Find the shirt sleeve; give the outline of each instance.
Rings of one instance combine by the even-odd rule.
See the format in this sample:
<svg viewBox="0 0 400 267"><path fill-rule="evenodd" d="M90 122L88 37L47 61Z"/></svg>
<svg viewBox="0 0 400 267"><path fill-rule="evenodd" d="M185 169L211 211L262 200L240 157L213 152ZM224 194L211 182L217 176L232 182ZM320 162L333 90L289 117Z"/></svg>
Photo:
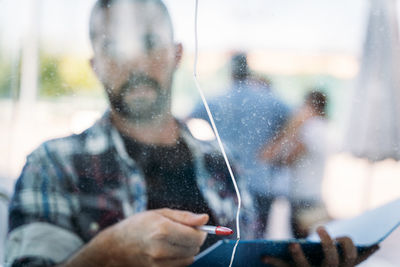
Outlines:
<svg viewBox="0 0 400 267"><path fill-rule="evenodd" d="M67 176L63 170L61 165L45 143L30 155L16 184L14 194L11 201L9 209L9 232L6 243L6 257L5 266L51 266L64 260L83 245L83 242L78 235L74 233L73 220L73 212L76 201L71 193Z"/></svg>

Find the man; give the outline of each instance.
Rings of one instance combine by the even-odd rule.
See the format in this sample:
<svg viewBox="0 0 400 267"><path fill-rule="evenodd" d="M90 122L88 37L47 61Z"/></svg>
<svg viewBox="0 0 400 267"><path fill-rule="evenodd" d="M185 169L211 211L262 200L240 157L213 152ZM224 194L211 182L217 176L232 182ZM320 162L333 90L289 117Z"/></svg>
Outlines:
<svg viewBox="0 0 400 267"><path fill-rule="evenodd" d="M90 22L91 36L94 52L92 63L93 69L104 86L111 104L111 111L93 126L81 134L46 142L31 154L17 183L10 209L10 231L7 244L6 266L185 266L191 263L205 241L207 235L195 228L208 222L233 227L236 207L236 196L221 160L220 155L212 144L198 141L191 137L183 125L173 118L170 111L170 97L172 78L182 52L182 47L173 43L173 35L170 19L165 7L159 0L106 0L95 3ZM250 199L242 189L244 209L242 215L243 236L250 237L252 216ZM354 250L354 246L349 245L350 250L345 247L345 252ZM355 259L353 253L344 259ZM330 251L326 256L337 255Z"/></svg>
<svg viewBox="0 0 400 267"><path fill-rule="evenodd" d="M264 238L270 208L273 201L277 195L286 193L285 182L279 179L278 171L278 166L273 166L259 160L258 155L260 148L265 144L272 140L279 132L286 121L289 114L289 108L276 96L272 93L268 84L260 82L251 71L247 62L247 57L245 53L235 53L232 57L230 63L232 84L227 93L209 102L210 109L214 116L216 125L222 139L226 145L234 155L248 183L249 190L255 201L257 213L257 238ZM189 117L209 120L204 107L200 104Z"/></svg>

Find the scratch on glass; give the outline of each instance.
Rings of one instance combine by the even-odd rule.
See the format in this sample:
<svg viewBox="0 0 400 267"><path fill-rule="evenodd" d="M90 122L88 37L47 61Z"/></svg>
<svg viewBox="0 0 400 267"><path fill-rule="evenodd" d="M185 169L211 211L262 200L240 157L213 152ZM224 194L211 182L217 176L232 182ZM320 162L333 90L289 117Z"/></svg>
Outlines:
<svg viewBox="0 0 400 267"><path fill-rule="evenodd" d="M222 142L221 140L210 109L203 92L198 81L197 76L198 47L197 19L198 13L198 0L196 0L195 3L194 31L195 39L195 53L193 73L193 78L205 108L207 112L209 118L221 151L223 155L226 164L234 186L238 201L238 206L236 216L236 226L237 240L233 249L229 267L231 267L233 263L237 246L239 242L240 238L240 229L239 220L241 205L241 198L239 190L233 173Z"/></svg>

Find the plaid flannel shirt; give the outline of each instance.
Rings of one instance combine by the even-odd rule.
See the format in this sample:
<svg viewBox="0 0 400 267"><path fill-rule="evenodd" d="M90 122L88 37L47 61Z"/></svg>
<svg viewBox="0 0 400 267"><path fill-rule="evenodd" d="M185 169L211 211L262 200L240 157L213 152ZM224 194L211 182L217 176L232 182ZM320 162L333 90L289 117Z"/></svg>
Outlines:
<svg viewBox="0 0 400 267"><path fill-rule="evenodd" d="M43 144L27 157L27 161L17 182L9 210L9 232L6 245L6 266L50 266L63 261L105 228L133 214L146 210L147 202L144 175L127 153L120 135L111 123L108 111L99 121L81 134L48 141ZM218 223L235 228L237 200L233 185L219 150L214 143L200 141L194 138L181 122L181 134L193 155L197 184ZM238 180L244 210L241 214L242 237L252 239L254 226L252 202L243 181Z"/></svg>

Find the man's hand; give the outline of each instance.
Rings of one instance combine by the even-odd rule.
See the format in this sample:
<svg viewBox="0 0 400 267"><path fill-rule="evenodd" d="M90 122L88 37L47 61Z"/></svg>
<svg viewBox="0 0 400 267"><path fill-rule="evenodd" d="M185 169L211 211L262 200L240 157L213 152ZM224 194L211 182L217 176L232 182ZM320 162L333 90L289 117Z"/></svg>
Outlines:
<svg viewBox="0 0 400 267"><path fill-rule="evenodd" d="M343 255L340 257L336 247L335 242L331 238L327 232L323 227L318 227L317 232L321 240L321 243L324 255L324 259L321 266L332 267L347 267L354 266L360 263L365 260L376 251L380 248L378 246L374 246L360 255L357 254L357 250L350 238L346 237L337 238L336 241L341 246ZM289 247L292 257L293 262L286 262L277 258L267 257L263 259L263 262L277 267L287 267L291 266L306 267L312 266L311 265L306 258L299 244L293 242Z"/></svg>
<svg viewBox="0 0 400 267"><path fill-rule="evenodd" d="M192 263L195 255L199 252L201 246L205 240L207 234L194 228L205 224L209 218L207 214L198 215L191 212L167 209L160 209L145 212L134 215L110 227L99 234L67 263L66 266L89 266L100 264L103 266L186 266Z"/></svg>

